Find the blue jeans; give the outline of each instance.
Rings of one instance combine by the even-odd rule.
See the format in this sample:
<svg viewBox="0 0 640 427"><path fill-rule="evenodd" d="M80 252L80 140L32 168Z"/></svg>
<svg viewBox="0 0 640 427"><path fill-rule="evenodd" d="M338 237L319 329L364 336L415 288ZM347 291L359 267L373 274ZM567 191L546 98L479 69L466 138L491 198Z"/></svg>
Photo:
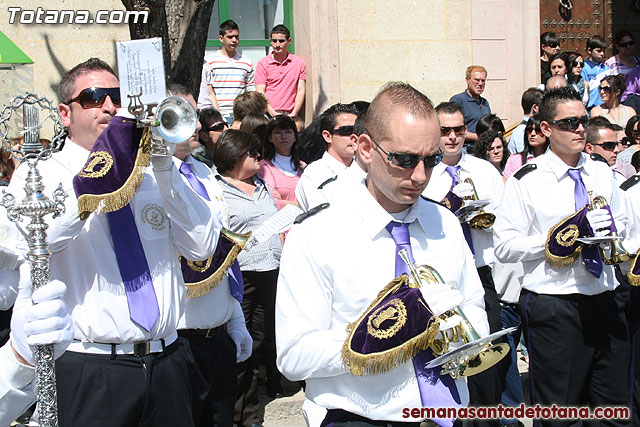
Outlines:
<svg viewBox="0 0 640 427"><path fill-rule="evenodd" d="M516 407L523 403L524 399L521 380L517 364L517 347L520 340L521 330L521 325L520 312L517 304L501 303L501 310L500 319L502 328L517 327L518 329L511 334L506 335L510 349L510 363L507 370L505 382L505 388L502 394L502 401L503 405L511 407ZM502 425L517 422L517 419L504 419L500 421Z"/></svg>

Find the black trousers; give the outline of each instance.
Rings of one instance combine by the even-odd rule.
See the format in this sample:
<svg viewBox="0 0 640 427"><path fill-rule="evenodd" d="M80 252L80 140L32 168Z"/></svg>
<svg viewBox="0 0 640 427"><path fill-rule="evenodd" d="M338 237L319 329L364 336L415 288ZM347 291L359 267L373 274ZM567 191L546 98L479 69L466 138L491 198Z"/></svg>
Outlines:
<svg viewBox="0 0 640 427"><path fill-rule="evenodd" d="M509 361L507 356L503 360L492 367L478 374L468 377L467 381L469 390L469 406L473 407L484 406L496 406L501 403L502 397L502 393L505 387L505 378ZM491 333L502 330L500 318L501 306L496 292L491 269L489 266L484 266L477 269L482 284L484 289L484 301ZM469 425L477 427L500 426L500 420L482 420L478 419L465 421L464 425ZM496 341L496 343L507 342L504 337Z"/></svg>
<svg viewBox="0 0 640 427"><path fill-rule="evenodd" d="M277 281L279 270L272 270L263 272L243 271L244 291L242 306L248 330L253 339L253 351L249 359L237 365L237 396L234 415L234 424L240 427L263 421L263 415L260 407L257 387L257 383L260 361L260 352L264 353L265 364L272 365L266 369L275 369L276 350L275 345L275 301Z"/></svg>
<svg viewBox="0 0 640 427"><path fill-rule="evenodd" d="M618 305L613 291L590 296L576 294L570 295L550 295L538 294L523 290L520 299L525 339L529 351L530 365L529 374L532 404L544 405L601 407L606 406L626 406L629 400L628 393L630 357L630 344L625 313ZM551 426L588 425L628 425L628 420L560 420L556 421L539 420L537 425Z"/></svg>
<svg viewBox="0 0 640 427"><path fill-rule="evenodd" d="M191 394L188 367L188 351L180 340L176 340L162 352L140 357L129 355L117 355L113 360L110 355L80 353L67 351L56 362L59 423L61 427L91 426L126 427L193 426L191 411Z"/></svg>
<svg viewBox="0 0 640 427"><path fill-rule="evenodd" d="M0 311L0 347L4 345L9 339L10 331L10 324L12 313L12 308L7 309L9 310L4 311Z"/></svg>
<svg viewBox="0 0 640 427"><path fill-rule="evenodd" d="M216 330L211 337L193 334L188 331L179 331L180 338L190 351L190 360L189 367L192 395L194 424L198 427L230 427L233 423L233 415L236 396L236 348L235 344L225 329L221 327Z"/></svg>

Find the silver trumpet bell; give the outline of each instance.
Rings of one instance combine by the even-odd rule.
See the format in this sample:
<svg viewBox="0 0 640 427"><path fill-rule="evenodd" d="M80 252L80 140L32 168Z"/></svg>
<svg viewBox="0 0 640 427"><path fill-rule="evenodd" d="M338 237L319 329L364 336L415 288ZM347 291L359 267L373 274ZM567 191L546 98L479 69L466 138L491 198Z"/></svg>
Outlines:
<svg viewBox="0 0 640 427"><path fill-rule="evenodd" d="M189 139L196 130L198 117L196 110L188 100L180 96L173 95L166 98L158 105L155 113L157 126L152 127L152 131L158 135L167 142L175 144L183 142Z"/></svg>

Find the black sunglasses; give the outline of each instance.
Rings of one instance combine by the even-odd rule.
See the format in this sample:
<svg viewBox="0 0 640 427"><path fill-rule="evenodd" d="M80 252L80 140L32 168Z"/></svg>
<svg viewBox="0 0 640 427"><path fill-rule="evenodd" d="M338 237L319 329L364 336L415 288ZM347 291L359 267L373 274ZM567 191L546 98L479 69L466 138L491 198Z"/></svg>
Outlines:
<svg viewBox="0 0 640 427"><path fill-rule="evenodd" d="M372 142L386 155L387 159L392 165L405 169L413 169L421 160L424 164L425 169L429 169L434 167L440 163L442 159L442 152L440 149L438 153L423 157L420 157L414 154L403 153L387 152L376 142L367 130L364 132L370 137Z"/></svg>
<svg viewBox="0 0 640 427"><path fill-rule="evenodd" d="M611 87L609 86L601 86L600 85L599 90L602 91L609 93L611 92Z"/></svg>
<svg viewBox="0 0 640 427"><path fill-rule="evenodd" d="M228 127L228 124L225 122L220 122L207 128L201 129L201 132L217 131L221 131L222 130L226 127Z"/></svg>
<svg viewBox="0 0 640 427"><path fill-rule="evenodd" d="M619 43L618 46L623 48L626 47L632 46L634 45L634 41L632 39L631 41L624 43Z"/></svg>
<svg viewBox="0 0 640 427"><path fill-rule="evenodd" d="M346 125L348 126L343 126L336 128L333 129L329 132L332 134L337 134L341 136L351 136L354 132L353 133L354 126L352 125Z"/></svg>
<svg viewBox="0 0 640 427"><path fill-rule="evenodd" d="M600 146L606 151L613 151L619 143L618 141L605 141L601 143L592 143L592 145L599 146Z"/></svg>
<svg viewBox="0 0 640 427"><path fill-rule="evenodd" d="M563 119L555 120L550 120L548 123L557 127L562 130L569 131L575 131L581 124L585 129L590 118L586 115L582 117L571 117Z"/></svg>
<svg viewBox="0 0 640 427"><path fill-rule="evenodd" d="M583 67L584 65L584 61L575 61L575 59L572 63L572 66L575 67Z"/></svg>
<svg viewBox="0 0 640 427"><path fill-rule="evenodd" d="M466 130L465 124L460 126L451 127L447 127L441 126L440 128L441 136L448 136L451 132L452 131L457 135L459 136L464 134Z"/></svg>
<svg viewBox="0 0 640 427"><path fill-rule="evenodd" d="M118 109L121 105L120 88L106 88L90 87L82 90L78 95L67 102L65 104L69 105L76 101L85 109L101 107L105 102L107 95L111 98L111 101Z"/></svg>

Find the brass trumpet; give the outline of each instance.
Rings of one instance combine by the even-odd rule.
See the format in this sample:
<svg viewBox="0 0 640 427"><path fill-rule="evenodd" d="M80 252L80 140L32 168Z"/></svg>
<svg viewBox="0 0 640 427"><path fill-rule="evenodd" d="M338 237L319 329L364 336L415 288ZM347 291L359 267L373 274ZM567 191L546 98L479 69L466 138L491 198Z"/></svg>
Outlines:
<svg viewBox="0 0 640 427"><path fill-rule="evenodd" d="M619 239L615 239L608 242L609 248L609 254L608 257L604 249L601 245L598 245L600 255L604 263L608 265L616 265L630 260L635 257L635 254L630 254L624 247ZM599 195L594 197L592 191L588 191L590 202L587 208L588 211L607 207L608 203L604 197ZM618 237L617 232L611 232L607 235L613 237Z"/></svg>
<svg viewBox="0 0 640 427"><path fill-rule="evenodd" d="M468 220L470 227L474 229L485 229L491 227L494 223L496 218L494 214L490 213L484 211L484 209L480 208L475 215ZM463 199L467 200L479 200L479 198L474 184L471 178L467 178L462 182L471 184L473 192L473 196L468 196Z"/></svg>
<svg viewBox="0 0 640 427"><path fill-rule="evenodd" d="M489 369L507 355L510 349L507 343L492 345L492 340L511 332L516 328L511 328L500 331L483 338L477 333L460 307L460 305L440 315L438 319L445 320L455 315L459 316L461 320L459 324L453 328L451 339L446 331L441 331L442 338L434 339L430 347L436 357L426 366L430 368L442 365L441 374L449 374L455 379L465 376L471 376ZM409 259L407 250L402 249L398 254L408 266L416 288L433 283L445 283L440 274L432 267L428 265L417 266ZM464 344L455 350L449 350L450 343L459 341L461 339Z"/></svg>

